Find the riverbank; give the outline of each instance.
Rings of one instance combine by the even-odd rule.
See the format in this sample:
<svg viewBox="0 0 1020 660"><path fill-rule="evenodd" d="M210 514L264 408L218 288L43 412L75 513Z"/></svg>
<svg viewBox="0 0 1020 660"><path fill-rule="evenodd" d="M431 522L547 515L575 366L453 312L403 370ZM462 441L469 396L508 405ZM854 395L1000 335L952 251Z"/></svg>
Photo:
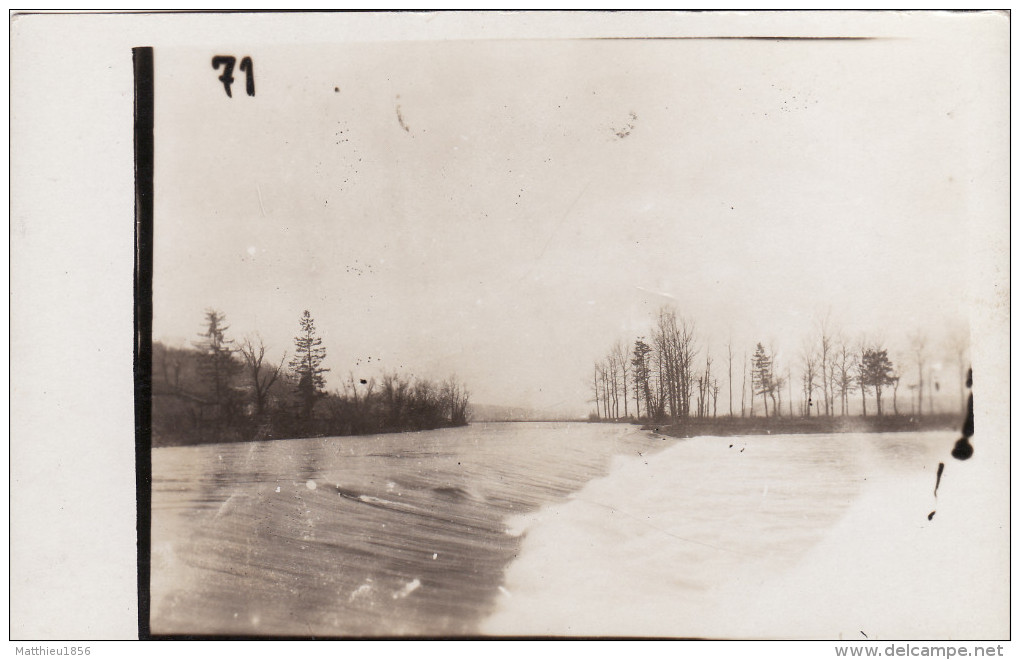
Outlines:
<svg viewBox="0 0 1020 660"><path fill-rule="evenodd" d="M679 438L689 438L703 436L783 435L820 434L873 433L944 431L960 430L963 422L963 414L936 414L918 418L909 416L829 417L737 417L693 418L673 424L645 424L641 429Z"/></svg>
<svg viewBox="0 0 1020 660"><path fill-rule="evenodd" d="M468 422L450 423L420 424L392 427L383 427L368 431L346 425L333 424L328 420L314 420L310 422L299 422L268 424L259 425L249 422L228 425L197 427L184 432L173 433L152 431L151 444L152 448L197 446L201 445L258 442L274 440L294 440L320 438L414 433L449 428L458 428L468 426Z"/></svg>

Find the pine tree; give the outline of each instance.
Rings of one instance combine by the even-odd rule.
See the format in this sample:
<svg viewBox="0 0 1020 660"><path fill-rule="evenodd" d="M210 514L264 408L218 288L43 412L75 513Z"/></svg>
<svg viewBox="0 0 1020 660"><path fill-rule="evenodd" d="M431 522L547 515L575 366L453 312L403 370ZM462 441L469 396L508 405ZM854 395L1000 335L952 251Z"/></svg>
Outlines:
<svg viewBox="0 0 1020 660"><path fill-rule="evenodd" d="M758 343L754 354L752 358L752 391L756 394L761 395L765 406L765 416L768 417L768 401L767 396L773 394L774 382L772 370L772 361L765 351L761 343Z"/></svg>
<svg viewBox="0 0 1020 660"><path fill-rule="evenodd" d="M301 330L299 335L295 337L295 354L289 363L297 379L296 391L301 406L302 414L306 419L310 419L317 399L322 396L325 385L324 374L330 370L321 366L326 356L326 349L321 346L323 340L317 336L314 322L309 311L305 310L300 321Z"/></svg>
<svg viewBox="0 0 1020 660"><path fill-rule="evenodd" d="M215 310L210 309L205 311L206 321L206 331L198 334L202 339L194 344L201 354L197 370L205 383L207 400L212 405L216 419L222 421L228 420L235 415L237 404L237 394L232 381L240 366L234 358L235 347L232 340L228 339L225 334L229 327L225 323L225 315Z"/></svg>
<svg viewBox="0 0 1020 660"><path fill-rule="evenodd" d="M896 383L893 371L893 366L887 355L887 350L875 347L873 348L865 349L862 355L862 363L864 378L868 386L872 387L875 392L877 415L883 415L881 398L883 387Z"/></svg>
<svg viewBox="0 0 1020 660"><path fill-rule="evenodd" d="M640 420L640 401L645 400L645 414L651 419L657 417L658 412L653 410L654 402L651 393L650 383L651 377L651 360L649 356L652 352L652 348L643 341L643 337L639 337L635 342L631 361L635 392L638 403L638 416Z"/></svg>

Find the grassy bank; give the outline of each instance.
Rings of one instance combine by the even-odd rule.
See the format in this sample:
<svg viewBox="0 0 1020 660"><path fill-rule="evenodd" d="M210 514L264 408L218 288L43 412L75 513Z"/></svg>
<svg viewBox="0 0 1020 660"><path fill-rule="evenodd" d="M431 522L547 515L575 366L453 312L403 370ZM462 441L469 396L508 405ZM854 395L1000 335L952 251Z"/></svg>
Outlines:
<svg viewBox="0 0 1020 660"><path fill-rule="evenodd" d="M753 417L730 417L691 419L681 421L675 424L647 424L641 428L674 437L762 435L773 434L813 434L902 432L940 430L960 430L964 415L938 414L919 418L902 415L897 416L847 417L781 417L777 418Z"/></svg>

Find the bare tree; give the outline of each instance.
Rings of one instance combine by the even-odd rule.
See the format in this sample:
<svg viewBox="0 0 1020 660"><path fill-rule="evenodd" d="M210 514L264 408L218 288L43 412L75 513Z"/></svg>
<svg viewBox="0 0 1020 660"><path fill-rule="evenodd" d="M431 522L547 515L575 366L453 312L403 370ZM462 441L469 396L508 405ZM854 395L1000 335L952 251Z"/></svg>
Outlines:
<svg viewBox="0 0 1020 660"><path fill-rule="evenodd" d="M792 371L788 366L786 377L786 381L788 388L788 403L789 417L793 418L794 414L793 410L792 377Z"/></svg>
<svg viewBox="0 0 1020 660"><path fill-rule="evenodd" d="M856 369L857 385L860 389L862 397L862 416L867 417L866 397L869 382L867 368L864 360L864 356L867 350L866 342L862 339L860 345L859 351L856 355Z"/></svg>
<svg viewBox="0 0 1020 660"><path fill-rule="evenodd" d="M734 415L733 410L732 377L732 366L733 360L732 343L732 339L727 343L728 367L728 399L729 415L732 419Z"/></svg>
<svg viewBox="0 0 1020 660"><path fill-rule="evenodd" d="M656 409L657 413L655 419L660 420L664 420L666 416L667 403L669 397L668 392L669 388L665 365L667 360L660 349L658 337L653 334L653 342L655 346L652 353L656 377Z"/></svg>
<svg viewBox="0 0 1020 660"><path fill-rule="evenodd" d="M613 419L615 416L615 402L614 398L615 380L615 371L611 358L608 354L603 357L602 367L604 394L608 406L606 414L606 419Z"/></svg>
<svg viewBox="0 0 1020 660"><path fill-rule="evenodd" d="M677 346L676 354L679 358L679 367L678 374L680 378L679 389L682 396L682 402L681 414L686 417L689 413L691 392L693 385L692 371L697 351L695 344L695 326L693 322L685 318L681 318L677 327L677 332L675 339Z"/></svg>
<svg viewBox="0 0 1020 660"><path fill-rule="evenodd" d="M611 352L613 362L617 367L622 383L622 397L624 406L623 415L624 418L629 417L628 402L628 387L629 363L626 345L621 341L617 341L614 345Z"/></svg>
<svg viewBox="0 0 1020 660"><path fill-rule="evenodd" d="M409 383L401 379L394 373L387 373L382 376L381 389L381 402L383 410L383 429L394 429L399 427L409 407Z"/></svg>
<svg viewBox="0 0 1020 660"><path fill-rule="evenodd" d="M660 387L664 387L664 400L668 401L671 420L675 423L677 418L685 418L689 416L691 399L695 382L693 371L693 363L696 353L694 324L686 319L678 319L675 309L664 307L659 312L653 338L660 381Z"/></svg>
<svg viewBox="0 0 1020 660"><path fill-rule="evenodd" d="M254 411L256 418L261 419L266 411L266 403L268 392L281 374L286 357L286 352L274 368L271 364L263 373L263 363L267 348L261 335L256 333L245 338L240 345L239 349L245 362L246 371L251 383L254 400Z"/></svg>
<svg viewBox="0 0 1020 660"><path fill-rule="evenodd" d="M601 363L601 374L602 378L605 415L606 420L612 419L613 415L612 400L612 386L610 380L610 366L606 360Z"/></svg>
<svg viewBox="0 0 1020 660"><path fill-rule="evenodd" d="M711 368L712 360L709 352L706 350L706 360L705 371L700 374L697 379L698 391L698 396L697 417L708 417L708 411L709 399L711 391Z"/></svg>
<svg viewBox="0 0 1020 660"><path fill-rule="evenodd" d="M742 375L741 398L741 417L745 417L745 398L747 374L747 368L748 362L745 350L742 362Z"/></svg>
<svg viewBox="0 0 1020 660"><path fill-rule="evenodd" d="M609 406L610 402L607 369L606 365L604 361L600 361L596 363L596 378L599 385L601 385L601 417L607 420L611 417Z"/></svg>
<svg viewBox="0 0 1020 660"><path fill-rule="evenodd" d="M782 389L786 384L785 378L782 375L778 360L779 353L776 349L774 344L770 343L769 351L772 362L772 379L770 395L773 402L774 417L782 417Z"/></svg>
<svg viewBox="0 0 1020 660"><path fill-rule="evenodd" d="M911 350L918 372L917 397L917 415L919 419L922 415L922 407L924 387L924 374L927 357L927 338L923 330L920 329L913 334L909 338Z"/></svg>
<svg viewBox="0 0 1020 660"><path fill-rule="evenodd" d="M705 403L705 395L707 387L707 381L704 373L699 373L697 380L697 402L696 417L702 417Z"/></svg>
<svg viewBox="0 0 1020 660"><path fill-rule="evenodd" d="M818 356L813 346L809 341L804 347L801 353L802 371L802 391L804 399L803 407L803 415L809 418L814 407L813 395L818 387Z"/></svg>
<svg viewBox="0 0 1020 660"><path fill-rule="evenodd" d="M839 348L835 358L833 369L835 388L839 395L841 404L841 415L846 416L849 411L849 395L855 390L855 358L853 349L845 339L840 339Z"/></svg>
<svg viewBox="0 0 1020 660"><path fill-rule="evenodd" d="M775 417L782 417L782 390L786 385L786 378L774 367L774 374L772 396L774 407L774 413Z"/></svg>
<svg viewBox="0 0 1020 660"><path fill-rule="evenodd" d="M891 375L893 388L893 399L894 415L898 417L897 398L897 394L901 379L901 374L899 368L895 367Z"/></svg>
<svg viewBox="0 0 1020 660"><path fill-rule="evenodd" d="M441 405L450 424L454 426L463 426L467 424L469 416L468 409L470 394L466 387L459 382L452 374L440 387L440 397ZM367 395L371 394L372 383L370 381Z"/></svg>
<svg viewBox="0 0 1020 660"><path fill-rule="evenodd" d="M970 346L970 332L968 326L960 324L952 326L946 340L946 347L958 370L958 379L961 410L965 410L967 398L965 388L967 365L967 356Z"/></svg>
<svg viewBox="0 0 1020 660"><path fill-rule="evenodd" d="M621 366L618 357L615 353L610 353L609 362L611 370L612 386L613 386L614 418L619 419L621 416L620 409L620 405L622 390L622 379Z"/></svg>
<svg viewBox="0 0 1020 660"><path fill-rule="evenodd" d="M168 350L168 348L157 342L153 344L153 363L160 363L160 372L162 376L162 384L168 393L176 394L182 390L181 381L181 374L184 363L183 354L177 351Z"/></svg>
<svg viewBox="0 0 1020 660"><path fill-rule="evenodd" d="M827 314L821 321L818 328L820 341L818 357L821 371L821 383L823 395L824 412L826 416L832 416L832 397L831 390L833 339L829 326L829 315Z"/></svg>

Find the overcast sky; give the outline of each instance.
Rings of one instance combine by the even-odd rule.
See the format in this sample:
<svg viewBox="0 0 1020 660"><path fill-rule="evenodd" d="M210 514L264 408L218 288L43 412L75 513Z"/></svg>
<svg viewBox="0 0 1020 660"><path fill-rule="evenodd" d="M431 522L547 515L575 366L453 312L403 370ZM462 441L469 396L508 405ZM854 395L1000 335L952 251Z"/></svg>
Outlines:
<svg viewBox="0 0 1020 660"><path fill-rule="evenodd" d="M156 50L156 174L154 338L180 345L197 337L206 307L225 312L235 338L259 330L276 356L291 349L302 310L310 310L324 339L333 387L349 372L365 378L390 369L437 378L454 373L467 383L475 401L586 413L592 363L616 340L647 334L654 310L669 303L697 323L701 344L721 360L728 337L749 353L757 340L772 343L793 362L806 334L825 313L851 336L864 331L895 347L920 326L941 337L943 327L967 319L968 219L976 207L968 186L980 158L972 146L983 81L951 36L866 41L624 40L520 40L402 43L304 47L241 46L236 50ZM229 99L209 62L215 54L252 56L257 96L247 97L239 70Z"/></svg>

